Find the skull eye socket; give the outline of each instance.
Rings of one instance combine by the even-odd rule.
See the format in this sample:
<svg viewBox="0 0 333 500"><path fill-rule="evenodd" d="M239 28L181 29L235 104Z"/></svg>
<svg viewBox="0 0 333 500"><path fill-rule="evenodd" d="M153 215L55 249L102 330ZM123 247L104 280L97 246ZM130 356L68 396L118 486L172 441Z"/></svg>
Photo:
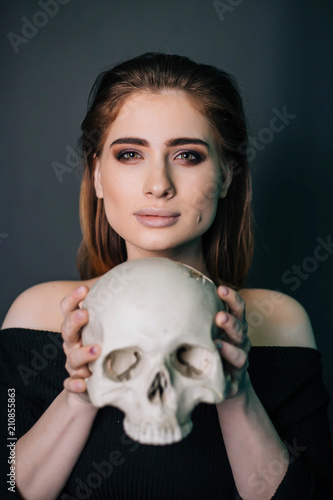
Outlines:
<svg viewBox="0 0 333 500"><path fill-rule="evenodd" d="M207 349L201 346L195 345L183 344L177 348L174 354L174 361L175 367L183 376L191 378L198 378L198 379L206 377L212 365L212 353Z"/></svg>
<svg viewBox="0 0 333 500"><path fill-rule="evenodd" d="M104 370L109 378L115 381L121 382L129 380L134 376L137 375L136 370L141 360L141 354L137 348L127 348L113 351L107 355L104 361Z"/></svg>

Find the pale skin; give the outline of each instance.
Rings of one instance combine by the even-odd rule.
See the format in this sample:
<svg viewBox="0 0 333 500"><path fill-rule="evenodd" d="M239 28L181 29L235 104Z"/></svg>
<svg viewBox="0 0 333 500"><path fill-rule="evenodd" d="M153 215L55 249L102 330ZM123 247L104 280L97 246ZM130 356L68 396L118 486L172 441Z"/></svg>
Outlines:
<svg viewBox="0 0 333 500"><path fill-rule="evenodd" d="M233 173L226 169L222 180L221 173L222 165L218 157L207 119L194 108L183 93L171 91L160 94L139 93L129 97L108 132L100 157L95 159L95 189L97 197L103 198L109 223L125 240L129 260L146 257L166 257L190 265L207 274L202 253L201 238L213 222L218 198L227 196ZM272 497L287 470L286 449L254 391L247 370L250 345L300 346L316 348L310 322L302 306L290 297L273 291L244 289L236 293L233 289L220 286L216 292L228 306L228 312L217 313L216 323L229 337L218 348L223 362L228 363L233 382L228 399L217 406L220 425L238 492L244 500L266 500ZM80 306L89 289L99 278L78 282L63 281L40 284L22 293L12 305L1 328L18 327L62 332L69 376L64 382L64 389L30 431L20 438L16 448L17 470L17 486L24 498L38 500L56 498L69 476L88 437L97 409L86 402L85 378L91 376L87 363L97 358L100 352L100 346L81 346L81 330L88 320L88 313ZM149 227L135 217L135 212L146 207L164 208L179 214L174 224L161 227ZM258 494L249 480L277 459L282 463L281 473L270 480L262 493ZM246 318L255 310L263 315L260 327L249 324L248 335ZM58 474L49 474L56 469Z"/></svg>

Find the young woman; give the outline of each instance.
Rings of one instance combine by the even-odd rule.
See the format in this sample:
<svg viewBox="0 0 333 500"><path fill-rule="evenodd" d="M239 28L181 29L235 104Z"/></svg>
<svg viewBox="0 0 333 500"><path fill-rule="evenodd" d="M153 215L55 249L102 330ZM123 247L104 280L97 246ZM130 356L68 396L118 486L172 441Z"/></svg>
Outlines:
<svg viewBox="0 0 333 500"><path fill-rule="evenodd" d="M241 99L231 76L216 68L196 63L186 57L149 53L123 63L99 76L91 92L89 109L82 125L81 147L84 166L80 206L83 240L77 257L82 282L52 282L38 285L19 295L6 316L1 337L2 366L12 363L10 370L4 370L4 388L15 388L17 413L16 486L23 498L36 500L60 498L123 499L221 499L328 499L332 493L333 457L327 419L328 394L321 381L321 363L308 317L301 305L291 298L276 292L243 288L252 257L251 190L248 163L244 154L247 134ZM219 284L218 293L228 306L228 312L219 312L215 322L225 333L225 340L218 345L225 368L232 376L232 387L227 399L219 405L199 405L194 412L194 428L190 435L179 443L165 446L138 445L123 433L121 412L111 406L98 411L87 401L85 380L90 374L87 364L99 356L100 346L82 346L80 333L89 316L80 306L92 284L111 268L125 260L163 256L193 266ZM256 326L245 318L245 302L248 318L261 317Z"/></svg>

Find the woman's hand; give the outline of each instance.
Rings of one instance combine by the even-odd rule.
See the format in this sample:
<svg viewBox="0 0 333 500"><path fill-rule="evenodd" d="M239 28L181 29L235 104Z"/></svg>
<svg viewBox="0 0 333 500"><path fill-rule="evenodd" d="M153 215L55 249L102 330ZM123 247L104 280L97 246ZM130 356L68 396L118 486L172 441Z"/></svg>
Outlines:
<svg viewBox="0 0 333 500"><path fill-rule="evenodd" d="M222 335L222 339L217 339L215 342L221 356L226 376L230 375L231 380L230 389L227 394L227 398L233 398L241 395L245 393L249 385L249 379L247 371L248 365L248 354L251 347L251 343L247 333L247 326L245 308L245 302L232 288L224 286L219 286L217 292L219 296L227 306L227 311L221 311L216 314L216 325L223 330Z"/></svg>
<svg viewBox="0 0 333 500"><path fill-rule="evenodd" d="M91 375L91 373L88 367L88 363L95 360L99 356L101 349L99 345L89 345L83 346L81 340L81 329L88 321L88 311L85 309L81 309L79 305L86 296L89 290L87 286L80 286L69 293L62 301L60 305L62 313L65 319L62 325L63 348L67 358L65 367L71 377L64 380L64 386L67 391L81 395L82 400L88 401L88 397L85 393L86 389L86 384L85 379Z"/></svg>

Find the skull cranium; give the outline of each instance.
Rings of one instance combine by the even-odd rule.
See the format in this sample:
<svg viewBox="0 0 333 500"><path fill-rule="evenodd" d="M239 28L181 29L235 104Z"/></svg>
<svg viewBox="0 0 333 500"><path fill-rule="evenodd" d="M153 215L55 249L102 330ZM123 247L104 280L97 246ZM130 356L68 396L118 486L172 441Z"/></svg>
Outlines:
<svg viewBox="0 0 333 500"><path fill-rule="evenodd" d="M148 258L128 261L114 268L103 276L90 290L83 305L89 311L89 322L82 331L83 344L99 343L102 348L101 354L96 361L90 364L92 374L87 380L87 388L91 403L98 407L109 405L116 406L125 413L124 428L128 435L139 442L147 444L166 444L179 441L189 433L192 427L191 412L199 402L220 403L225 397L226 386L221 359L213 341L218 335L218 329L215 324L215 314L225 307L216 292L216 288L212 281L191 267L165 258Z"/></svg>

